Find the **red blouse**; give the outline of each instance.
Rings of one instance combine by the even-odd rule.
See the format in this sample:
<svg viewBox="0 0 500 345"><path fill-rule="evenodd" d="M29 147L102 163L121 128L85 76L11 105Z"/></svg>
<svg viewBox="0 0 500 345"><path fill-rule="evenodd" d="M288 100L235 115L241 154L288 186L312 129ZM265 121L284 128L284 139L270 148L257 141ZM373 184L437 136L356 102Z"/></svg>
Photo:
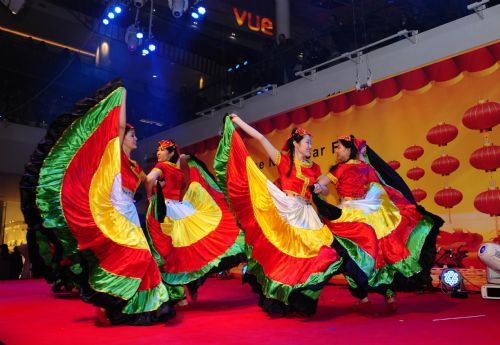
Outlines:
<svg viewBox="0 0 500 345"><path fill-rule="evenodd" d="M177 200L181 200L181 193L183 186L184 178L184 174L182 170L175 164L170 162L160 162L155 165L154 169L156 169L162 174L160 175L165 182L162 188L163 194L165 199Z"/></svg>
<svg viewBox="0 0 500 345"><path fill-rule="evenodd" d="M334 169L330 171L327 175L332 182L336 185L337 192L341 198L352 198L356 199L363 198L367 193L370 182L380 182L374 169L368 164L358 160L350 160L346 162L338 164Z"/></svg>
<svg viewBox="0 0 500 345"><path fill-rule="evenodd" d="M122 182L122 186L125 191L130 192L135 194L141 182L145 175L144 171L142 169L137 162L128 158L126 154L122 150L121 155L121 168Z"/></svg>
<svg viewBox="0 0 500 345"><path fill-rule="evenodd" d="M276 161L277 166L280 177L281 189L285 192L289 192L300 196L307 199L311 199L311 194L308 188L315 183L321 175L321 170L318 164L309 161L305 162L295 160L289 177L286 175L290 166L290 156L279 153L278 154Z"/></svg>

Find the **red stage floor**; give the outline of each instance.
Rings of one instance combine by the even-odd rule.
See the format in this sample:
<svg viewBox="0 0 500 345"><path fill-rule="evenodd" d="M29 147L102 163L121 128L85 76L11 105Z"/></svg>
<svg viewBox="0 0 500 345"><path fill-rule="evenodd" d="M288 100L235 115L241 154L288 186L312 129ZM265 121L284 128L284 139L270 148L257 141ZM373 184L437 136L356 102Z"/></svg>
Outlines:
<svg viewBox="0 0 500 345"><path fill-rule="evenodd" d="M247 286L242 286L238 280L224 280L209 279L200 291L197 303L179 310L175 318L163 324L143 327L123 326L100 327L95 324L95 308L82 302L76 298L63 298L54 296L43 280L0 281L0 342L7 345L24 344L230 344L340 344L344 345L353 344L491 344L500 342L500 300L484 300L476 293L463 300L453 299L438 292L427 294L402 293L398 295L399 310L396 314L388 315L384 313L384 304L381 296L373 296L374 312L365 316L351 312L350 307L355 301L344 286L328 286L323 292L317 314L313 317L288 317L270 318L256 306L256 297Z"/></svg>

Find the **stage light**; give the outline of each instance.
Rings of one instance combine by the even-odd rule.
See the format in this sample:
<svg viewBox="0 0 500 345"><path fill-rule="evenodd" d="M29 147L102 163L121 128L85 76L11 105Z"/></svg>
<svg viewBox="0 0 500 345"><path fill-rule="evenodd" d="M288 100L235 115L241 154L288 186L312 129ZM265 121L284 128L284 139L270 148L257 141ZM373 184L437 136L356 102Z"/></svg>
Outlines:
<svg viewBox="0 0 500 345"><path fill-rule="evenodd" d="M192 11L191 16L193 19L198 19L200 17L198 13L194 12L193 13Z"/></svg>
<svg viewBox="0 0 500 345"><path fill-rule="evenodd" d="M157 75L154 75L151 77L156 78L157 78Z"/></svg>
<svg viewBox="0 0 500 345"><path fill-rule="evenodd" d="M149 50L144 48L143 50L142 48L142 56L147 56L149 54Z"/></svg>
<svg viewBox="0 0 500 345"><path fill-rule="evenodd" d="M142 43L142 38L138 38L140 37L138 36L143 37L143 35L140 30L138 26L134 24L132 24L127 28L125 36L125 41L130 51L135 51ZM140 32L142 36L138 35Z"/></svg>
<svg viewBox="0 0 500 345"><path fill-rule="evenodd" d="M233 70L232 66L231 68L230 66L227 70L227 72L232 72Z"/></svg>
<svg viewBox="0 0 500 345"><path fill-rule="evenodd" d="M104 18L102 21L102 22L104 25L108 25L110 23L108 18Z"/></svg>
<svg viewBox="0 0 500 345"><path fill-rule="evenodd" d="M141 39L145 36L144 35L143 33L139 31L139 32L136 33L136 38Z"/></svg>
<svg viewBox="0 0 500 345"><path fill-rule="evenodd" d="M232 32L229 37L231 39L236 40L236 33Z"/></svg>
<svg viewBox="0 0 500 345"><path fill-rule="evenodd" d="M452 297L457 298L467 298L467 292L463 282L463 278L459 272L454 269L448 268L443 270L440 276L441 288L442 291L448 294Z"/></svg>
<svg viewBox="0 0 500 345"><path fill-rule="evenodd" d="M241 64L237 64L235 67L235 69L239 69L240 65Z"/></svg>
<svg viewBox="0 0 500 345"><path fill-rule="evenodd" d="M121 7L117 5L117 6L114 7L114 11L116 14L120 14L122 12L122 8Z"/></svg>
<svg viewBox="0 0 500 345"><path fill-rule="evenodd" d="M150 52L154 52L156 49L156 44L152 42L151 41L148 45L148 48Z"/></svg>
<svg viewBox="0 0 500 345"><path fill-rule="evenodd" d="M200 6L199 8L198 6L197 12L201 15L205 15L206 13L206 8L202 6Z"/></svg>
<svg viewBox="0 0 500 345"><path fill-rule="evenodd" d="M459 273L456 270L452 269L447 269L442 272L441 279L443 284L451 288L454 288L459 285L461 281L461 277Z"/></svg>
<svg viewBox="0 0 500 345"><path fill-rule="evenodd" d="M114 19L115 18L115 14L112 12L108 12L107 17L110 19Z"/></svg>
<svg viewBox="0 0 500 345"><path fill-rule="evenodd" d="M248 65L248 61L246 59L243 63L244 66Z"/></svg>

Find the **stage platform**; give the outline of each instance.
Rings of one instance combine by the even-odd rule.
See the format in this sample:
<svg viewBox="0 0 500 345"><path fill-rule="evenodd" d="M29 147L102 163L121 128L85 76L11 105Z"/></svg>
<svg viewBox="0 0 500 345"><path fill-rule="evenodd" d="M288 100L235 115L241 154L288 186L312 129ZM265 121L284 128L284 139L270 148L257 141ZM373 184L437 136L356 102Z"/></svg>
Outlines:
<svg viewBox="0 0 500 345"><path fill-rule="evenodd" d="M242 285L238 279L220 280L211 277L200 290L197 302L186 307L177 309L177 316L170 321L152 326L99 326L96 322L96 309L74 297L58 297L51 292L49 285L42 280L0 281L0 342L7 345L26 344L149 344L251 344L255 345L274 344L343 344L406 344L491 344L500 342L500 300L483 300L479 294L473 293L466 299L454 299L439 292L421 294L411 293L399 293L398 298L399 311L394 314L387 314L382 296L373 295L374 308L370 314L359 314L349 309L355 301L345 286L327 286L322 294L316 315L309 317L294 315L286 317L271 317L261 311L257 304L257 298L247 285Z"/></svg>

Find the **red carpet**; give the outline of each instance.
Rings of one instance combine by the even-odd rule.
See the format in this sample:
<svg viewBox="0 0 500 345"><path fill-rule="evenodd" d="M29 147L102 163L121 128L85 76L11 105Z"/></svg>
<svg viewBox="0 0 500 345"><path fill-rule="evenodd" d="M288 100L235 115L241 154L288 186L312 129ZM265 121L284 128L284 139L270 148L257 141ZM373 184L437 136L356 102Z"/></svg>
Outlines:
<svg viewBox="0 0 500 345"><path fill-rule="evenodd" d="M500 300L484 300L476 293L463 300L453 299L438 292L429 294L399 293L398 298L399 311L395 314L388 315L384 313L384 302L380 296L372 295L375 311L367 316L351 312L349 308L355 301L344 286L328 286L323 292L317 314L311 318L300 317L270 318L256 306L256 297L247 286L242 286L238 280L223 280L209 279L199 292L199 301L185 308L179 309L176 318L165 323L147 327L119 326L98 327L95 323L95 308L75 298L63 298L54 296L43 280L0 281L0 341L7 345L26 344L229 344L340 344L344 345L353 344L486 344L497 343L500 339Z"/></svg>

